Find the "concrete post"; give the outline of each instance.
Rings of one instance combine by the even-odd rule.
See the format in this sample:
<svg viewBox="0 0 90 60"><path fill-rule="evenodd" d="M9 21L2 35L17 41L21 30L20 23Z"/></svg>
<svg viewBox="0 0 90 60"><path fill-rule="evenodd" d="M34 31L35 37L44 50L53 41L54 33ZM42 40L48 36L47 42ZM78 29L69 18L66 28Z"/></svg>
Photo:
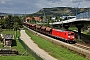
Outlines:
<svg viewBox="0 0 90 60"><path fill-rule="evenodd" d="M83 24L77 24L76 26L78 29L78 39L81 39L81 29L83 26Z"/></svg>
<svg viewBox="0 0 90 60"><path fill-rule="evenodd" d="M81 39L81 28L78 28L78 39Z"/></svg>

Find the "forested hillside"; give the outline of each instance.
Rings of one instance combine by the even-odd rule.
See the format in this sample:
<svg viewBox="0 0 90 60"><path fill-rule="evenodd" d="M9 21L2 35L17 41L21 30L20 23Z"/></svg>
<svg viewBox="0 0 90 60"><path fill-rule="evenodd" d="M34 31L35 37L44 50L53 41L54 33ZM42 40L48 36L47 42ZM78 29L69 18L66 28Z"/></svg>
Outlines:
<svg viewBox="0 0 90 60"><path fill-rule="evenodd" d="M76 15L76 10L78 14L84 12L88 11L89 9L90 11L90 8L77 8L65 7L55 7L53 8L44 8L33 14L32 15L42 16L43 15L56 16L71 15L75 15L74 16Z"/></svg>

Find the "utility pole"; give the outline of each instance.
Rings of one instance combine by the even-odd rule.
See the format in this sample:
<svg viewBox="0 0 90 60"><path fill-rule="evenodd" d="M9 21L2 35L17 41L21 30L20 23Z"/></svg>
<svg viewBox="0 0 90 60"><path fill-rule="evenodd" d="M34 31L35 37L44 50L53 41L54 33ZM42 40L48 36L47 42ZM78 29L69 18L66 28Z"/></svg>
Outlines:
<svg viewBox="0 0 90 60"><path fill-rule="evenodd" d="M76 18L77 20L78 8L79 4L80 6L80 1L76 8Z"/></svg>
<svg viewBox="0 0 90 60"><path fill-rule="evenodd" d="M44 22L46 19L45 13L43 8L44 18L43 23L44 25Z"/></svg>
<svg viewBox="0 0 90 60"><path fill-rule="evenodd" d="M27 22L26 19L26 10L25 12L25 21L23 22Z"/></svg>

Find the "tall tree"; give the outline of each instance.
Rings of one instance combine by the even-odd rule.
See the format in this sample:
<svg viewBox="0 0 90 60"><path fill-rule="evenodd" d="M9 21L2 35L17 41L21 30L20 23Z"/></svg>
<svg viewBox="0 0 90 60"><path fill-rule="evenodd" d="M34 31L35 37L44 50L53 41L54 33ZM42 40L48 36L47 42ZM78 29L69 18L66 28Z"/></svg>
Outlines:
<svg viewBox="0 0 90 60"><path fill-rule="evenodd" d="M19 26L18 22L15 22L13 26L14 30L15 30L19 29L20 25Z"/></svg>
<svg viewBox="0 0 90 60"><path fill-rule="evenodd" d="M12 15L8 15L8 16L4 21L4 27L8 29L14 28L13 27L13 19Z"/></svg>
<svg viewBox="0 0 90 60"><path fill-rule="evenodd" d="M15 16L13 17L12 15L8 15L8 17L1 21L2 27L3 28L9 29L13 29L14 27L13 26L15 22L17 22L21 28L22 24L22 19L19 18L21 17Z"/></svg>
<svg viewBox="0 0 90 60"><path fill-rule="evenodd" d="M19 18L21 17L15 16L12 18L14 19L14 23L17 22L20 26L21 28L22 24L22 20Z"/></svg>

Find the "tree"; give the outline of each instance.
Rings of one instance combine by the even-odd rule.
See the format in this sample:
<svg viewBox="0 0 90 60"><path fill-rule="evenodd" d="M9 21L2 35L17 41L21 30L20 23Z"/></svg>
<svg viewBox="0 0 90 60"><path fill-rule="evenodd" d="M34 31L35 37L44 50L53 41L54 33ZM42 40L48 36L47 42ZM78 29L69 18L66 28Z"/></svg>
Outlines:
<svg viewBox="0 0 90 60"><path fill-rule="evenodd" d="M17 37L17 30L19 29L20 25L19 26L18 22L15 22L13 26L15 33L15 37Z"/></svg>
<svg viewBox="0 0 90 60"><path fill-rule="evenodd" d="M8 17L4 20L4 24L3 24L5 28L9 29L13 28L13 19L12 15L8 15Z"/></svg>
<svg viewBox="0 0 90 60"><path fill-rule="evenodd" d="M43 20L43 16L39 17Z"/></svg>
<svg viewBox="0 0 90 60"><path fill-rule="evenodd" d="M22 26L22 19L19 18L21 17L15 16L13 17L14 23L17 22L18 23L21 28Z"/></svg>
<svg viewBox="0 0 90 60"><path fill-rule="evenodd" d="M1 28L12 29L13 27L13 22L14 24L13 20L13 16L11 15L7 15L9 16L4 19L0 21L1 24Z"/></svg>
<svg viewBox="0 0 90 60"><path fill-rule="evenodd" d="M0 35L0 40L2 43L3 39Z"/></svg>
<svg viewBox="0 0 90 60"><path fill-rule="evenodd" d="M18 22L15 22L13 26L14 30L18 31L16 30L19 29L20 25L19 26Z"/></svg>
<svg viewBox="0 0 90 60"><path fill-rule="evenodd" d="M17 22L20 28L21 26L22 28L22 23L23 21L20 17L16 16L8 15L8 17L2 20L0 20L1 28L9 29L13 29L14 27L13 26L15 22Z"/></svg>

